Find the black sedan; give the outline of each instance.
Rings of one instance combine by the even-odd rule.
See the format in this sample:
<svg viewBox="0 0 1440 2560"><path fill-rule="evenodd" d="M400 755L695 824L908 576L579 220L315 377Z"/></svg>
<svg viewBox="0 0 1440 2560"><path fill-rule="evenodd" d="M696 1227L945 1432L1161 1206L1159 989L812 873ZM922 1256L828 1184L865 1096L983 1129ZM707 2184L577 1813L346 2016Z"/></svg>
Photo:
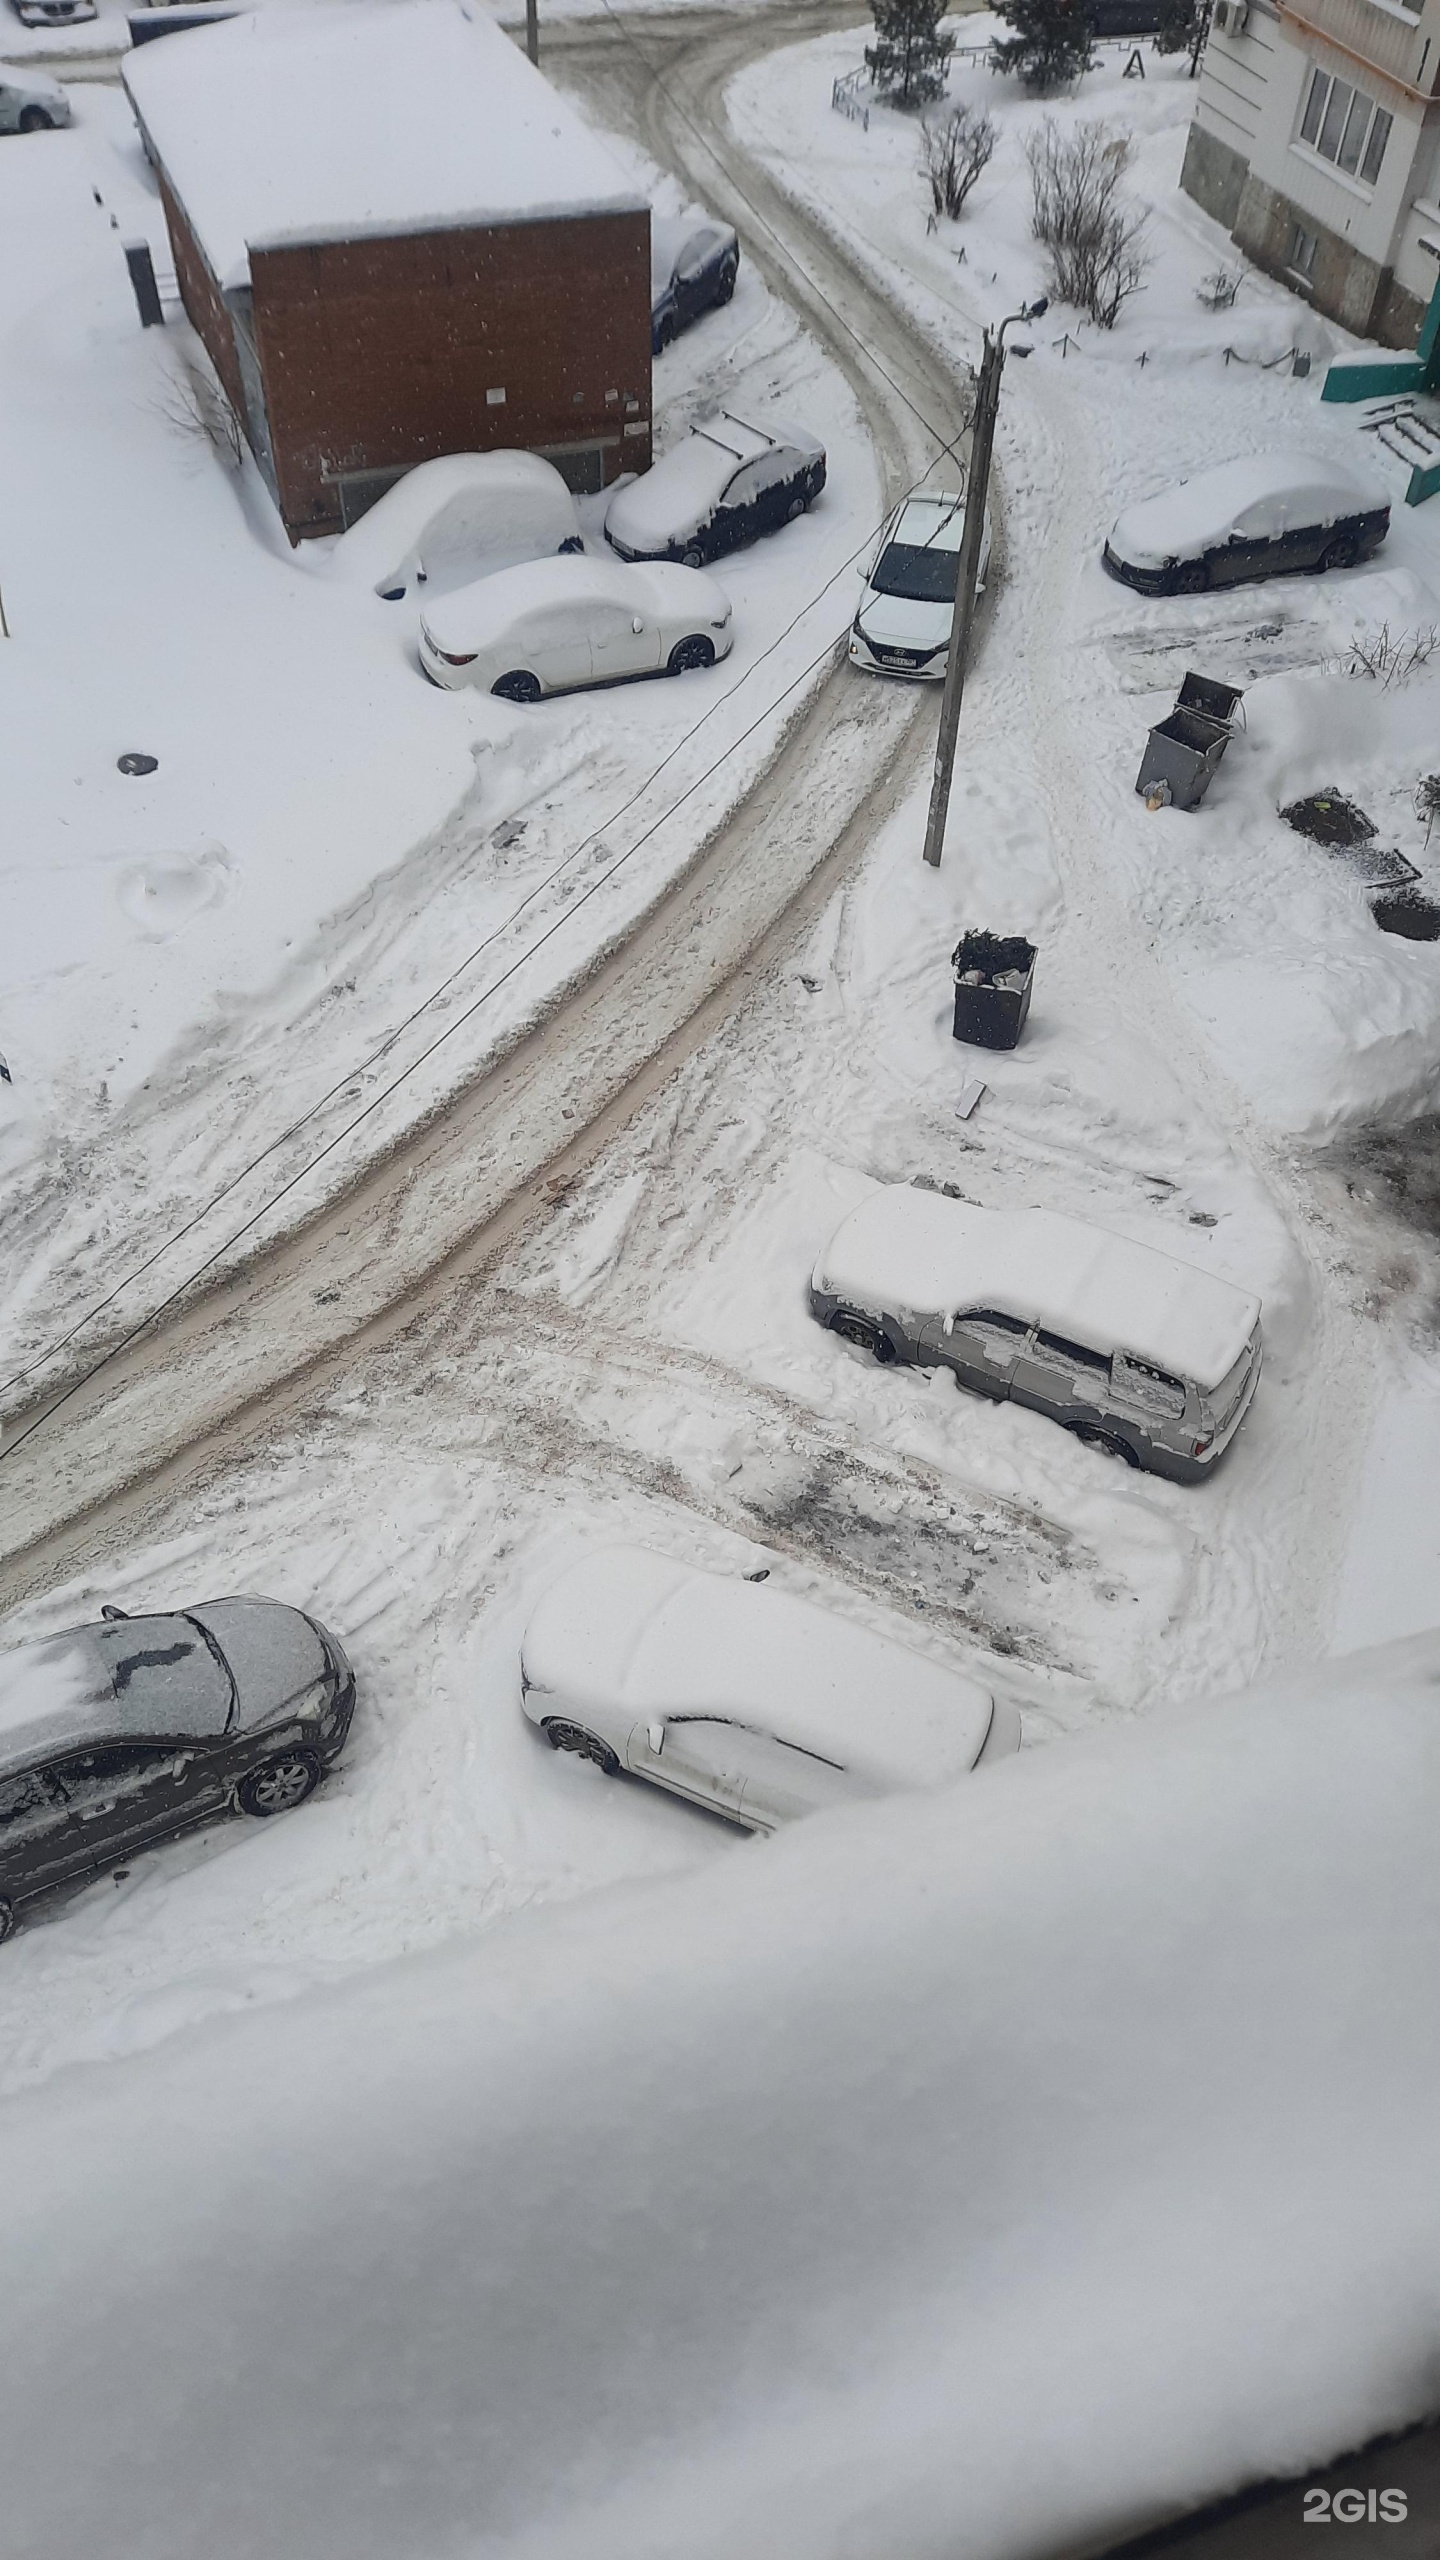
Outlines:
<svg viewBox="0 0 1440 2560"><path fill-rule="evenodd" d="M1197 472L1155 496L1125 510L1116 521L1102 555L1106 571L1146 595L1191 594L1280 575L1348 569L1371 557L1387 537L1391 509L1384 490L1343 464L1288 449L1242 457Z"/></svg>
<svg viewBox="0 0 1440 2560"><path fill-rule="evenodd" d="M706 310L728 303L734 292L739 261L738 237L732 227L702 218L674 220L654 216L651 231L652 275L652 352L657 355Z"/></svg>
<svg viewBox="0 0 1440 2560"><path fill-rule="evenodd" d="M825 487L826 449L808 430L795 426L758 427L722 411L689 434L646 473L618 490L607 509L605 539L628 561L671 560L694 568L746 545L805 512Z"/></svg>
<svg viewBox="0 0 1440 2560"><path fill-rule="evenodd" d="M203 1603L188 1611L138 1617L107 1608L102 1620L0 1654L0 1939L11 1933L19 1907L232 1808L263 1818L302 1803L344 1747L354 1707L354 1675L339 1644L318 1622L292 1607L253 1596Z"/></svg>

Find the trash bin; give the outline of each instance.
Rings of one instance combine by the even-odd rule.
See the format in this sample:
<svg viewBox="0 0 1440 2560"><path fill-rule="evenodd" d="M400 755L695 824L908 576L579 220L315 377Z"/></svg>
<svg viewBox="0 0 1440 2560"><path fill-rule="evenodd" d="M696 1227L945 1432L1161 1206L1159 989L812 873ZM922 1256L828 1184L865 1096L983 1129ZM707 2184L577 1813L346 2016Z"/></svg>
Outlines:
<svg viewBox="0 0 1440 2560"><path fill-rule="evenodd" d="M1186 674L1170 717L1151 729L1136 785L1139 796L1156 796L1181 809L1192 809L1201 802L1232 734L1235 713L1244 691L1191 672Z"/></svg>
<svg viewBox="0 0 1440 2560"><path fill-rule="evenodd" d="M954 1039L995 1050L1014 1048L1029 1012L1037 948L1022 937L1001 937L983 931L964 934L952 957L956 984L953 1031Z"/></svg>

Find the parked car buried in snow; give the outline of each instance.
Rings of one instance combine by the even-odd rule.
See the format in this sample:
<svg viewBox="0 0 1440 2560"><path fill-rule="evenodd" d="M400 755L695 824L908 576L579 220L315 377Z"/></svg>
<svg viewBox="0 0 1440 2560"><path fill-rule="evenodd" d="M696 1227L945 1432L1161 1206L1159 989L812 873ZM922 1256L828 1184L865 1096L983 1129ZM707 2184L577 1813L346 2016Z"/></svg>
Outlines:
<svg viewBox="0 0 1440 2560"><path fill-rule="evenodd" d="M575 501L557 469L537 454L507 450L440 456L407 472L334 542L330 565L334 575L361 580L386 600L398 601L417 587L436 595L523 562L584 549Z"/></svg>
<svg viewBox="0 0 1440 2560"><path fill-rule="evenodd" d="M733 297L739 261L738 237L731 227L703 217L655 217L651 225L652 297L652 352L657 355L706 310L727 303Z"/></svg>
<svg viewBox="0 0 1440 2560"><path fill-rule="evenodd" d="M868 671L926 680L944 679L952 627L965 515L962 491L917 495L902 503L885 527L866 579L850 635L850 663ZM984 590L990 555L990 520L986 514L978 566L977 593Z"/></svg>
<svg viewBox="0 0 1440 2560"><path fill-rule="evenodd" d="M625 560L669 559L693 568L745 545L802 515L826 485L825 447L803 428L778 424L767 432L725 412L697 427L639 479L617 491L606 514L606 539Z"/></svg>
<svg viewBox="0 0 1440 2560"><path fill-rule="evenodd" d="M1112 576L1145 594L1184 594L1286 574L1344 569L1374 555L1387 536L1391 508L1382 490L1341 464L1293 451L1275 451L1237 459L1197 473L1119 515L1103 551L1103 564Z"/></svg>
<svg viewBox="0 0 1440 2560"><path fill-rule="evenodd" d="M112 1608L103 1619L0 1653L0 1939L11 1932L18 1907L231 1809L266 1817L302 1803L344 1747L355 1703L354 1675L335 1637L299 1609L257 1597L232 1597L177 1612L132 1617Z"/></svg>
<svg viewBox="0 0 1440 2560"><path fill-rule="evenodd" d="M0 61L0 133L26 133L68 126L71 122L71 104L62 85L45 74Z"/></svg>
<svg viewBox="0 0 1440 2560"><path fill-rule="evenodd" d="M708 667L733 646L730 601L704 573L667 563L629 566L581 557L542 561L500 572L428 606L420 627L420 664L434 682L451 690L471 686L520 702L537 702L543 695Z"/></svg>
<svg viewBox="0 0 1440 2560"><path fill-rule="evenodd" d="M822 1324L881 1360L952 1369L959 1385L995 1400L1010 1400L1046 1414L1087 1442L1130 1463L1183 1482L1203 1480L1233 1440L1253 1396L1261 1365L1260 1300L1235 1285L1165 1253L1072 1217L1042 1209L990 1210L917 1185L879 1187L843 1220L815 1262L810 1289L811 1310Z"/></svg>
<svg viewBox="0 0 1440 2560"><path fill-rule="evenodd" d="M625 1769L754 1831L768 1831L811 1812L906 1788L941 1785L1019 1749L1022 1731L1015 1707L910 1647L749 1578L704 1571L640 1546L612 1546L592 1553L563 1573L537 1603L522 1639L522 1698L525 1712L556 1748L587 1756L610 1775Z"/></svg>

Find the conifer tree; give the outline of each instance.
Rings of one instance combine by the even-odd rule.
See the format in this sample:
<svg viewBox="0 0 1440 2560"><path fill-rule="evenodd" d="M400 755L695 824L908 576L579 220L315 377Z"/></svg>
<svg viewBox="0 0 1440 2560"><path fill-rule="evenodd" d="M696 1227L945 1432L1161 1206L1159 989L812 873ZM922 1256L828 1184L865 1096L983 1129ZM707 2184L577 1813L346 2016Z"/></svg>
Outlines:
<svg viewBox="0 0 1440 2560"><path fill-rule="evenodd" d="M940 23L946 13L947 0L869 0L876 31L876 43L865 50L865 61L875 87L902 109L912 110L933 103L944 91L947 65L954 41L952 36L940 33Z"/></svg>
<svg viewBox="0 0 1440 2560"><path fill-rule="evenodd" d="M996 13L1015 31L1009 38L993 40L990 59L994 69L1017 74L1028 91L1043 95L1074 84L1095 60L1092 20L1085 0L995 0Z"/></svg>

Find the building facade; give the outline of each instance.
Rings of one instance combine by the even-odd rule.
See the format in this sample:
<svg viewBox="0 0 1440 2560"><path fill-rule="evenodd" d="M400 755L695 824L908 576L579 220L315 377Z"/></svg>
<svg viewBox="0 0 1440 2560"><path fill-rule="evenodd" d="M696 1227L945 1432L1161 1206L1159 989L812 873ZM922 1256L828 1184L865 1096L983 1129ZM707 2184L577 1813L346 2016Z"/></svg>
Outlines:
<svg viewBox="0 0 1440 2560"><path fill-rule="evenodd" d="M446 453L523 447L554 462L575 490L594 490L651 460L650 209L587 129L501 32L448 0L412 0L400 7L234 20L148 46L125 73L145 143L158 175L185 312L205 344L292 541L343 530L410 466Z"/></svg>
<svg viewBox="0 0 1440 2560"><path fill-rule="evenodd" d="M1216 1L1180 183L1255 264L1352 331L1398 349L1415 346L1440 272L1440 0L1231 0Z"/></svg>

